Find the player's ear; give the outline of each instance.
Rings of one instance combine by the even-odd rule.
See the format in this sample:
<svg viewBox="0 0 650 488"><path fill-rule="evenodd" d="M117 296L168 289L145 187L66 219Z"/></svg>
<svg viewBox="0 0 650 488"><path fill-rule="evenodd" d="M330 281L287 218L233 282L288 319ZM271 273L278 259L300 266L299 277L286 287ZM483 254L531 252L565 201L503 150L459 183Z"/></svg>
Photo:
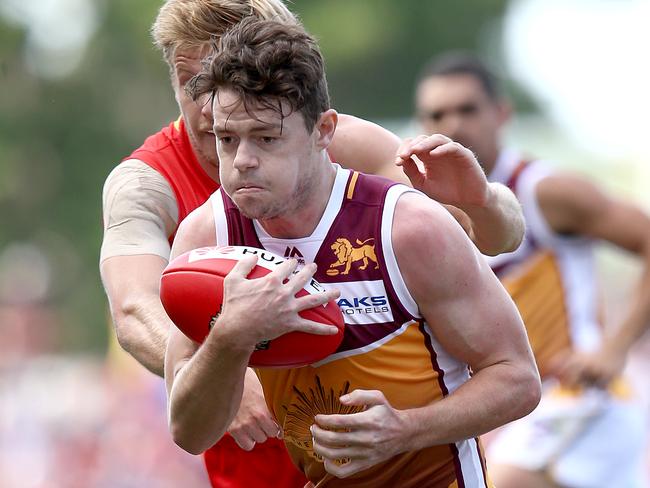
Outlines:
<svg viewBox="0 0 650 488"><path fill-rule="evenodd" d="M331 144L338 121L338 113L333 109L329 109L322 113L316 123L314 129L314 134L316 138L316 145L321 149L326 148Z"/></svg>

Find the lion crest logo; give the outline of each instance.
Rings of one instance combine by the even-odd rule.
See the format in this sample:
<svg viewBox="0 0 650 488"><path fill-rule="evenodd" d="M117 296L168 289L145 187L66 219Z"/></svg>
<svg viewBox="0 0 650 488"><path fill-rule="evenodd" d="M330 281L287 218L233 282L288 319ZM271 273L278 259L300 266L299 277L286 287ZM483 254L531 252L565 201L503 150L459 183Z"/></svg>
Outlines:
<svg viewBox="0 0 650 488"><path fill-rule="evenodd" d="M379 269L378 261L375 252L375 245L368 243L374 241L374 238L370 238L363 241L356 239L356 243L358 247L354 247L348 239L344 238L339 238L330 246L337 259L336 263L331 264L326 274L330 276L335 276L339 274L348 275L350 271L352 264L362 260L362 265L358 265L358 269L363 270L367 268L371 260L375 264L374 269ZM338 268L344 266L342 273Z"/></svg>

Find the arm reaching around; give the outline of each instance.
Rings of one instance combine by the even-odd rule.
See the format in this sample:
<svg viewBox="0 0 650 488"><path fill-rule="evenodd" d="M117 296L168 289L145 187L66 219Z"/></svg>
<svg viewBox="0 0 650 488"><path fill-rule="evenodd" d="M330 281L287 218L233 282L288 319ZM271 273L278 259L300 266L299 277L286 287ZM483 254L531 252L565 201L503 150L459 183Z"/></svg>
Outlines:
<svg viewBox="0 0 650 488"><path fill-rule="evenodd" d="M396 164L402 166L413 187L423 192L436 201L457 207L470 218L472 231L470 235L480 251L489 256L516 250L523 238L525 230L525 224L521 207L514 194L506 187L497 183L488 183L484 172L473 153L463 146L440 134L404 140L397 152ZM423 164L423 171L419 168L415 158Z"/></svg>
<svg viewBox="0 0 650 488"><path fill-rule="evenodd" d="M415 194L406 194L400 198L395 211L392 240L398 263L406 284L437 341L452 355L469 365L473 372L471 379L441 400L423 407L404 410L394 409L380 391L355 390L340 399L343 404L365 406L365 411L347 415L317 415L312 430L315 451L324 457L326 470L338 477L346 477L386 460L400 453L474 437L527 414L537 405L541 394L538 374L520 317L512 301L482 258L471 245L457 224L438 206ZM430 231L422 232L422 222L433 222ZM345 458L351 460L343 465L334 461Z"/></svg>
<svg viewBox="0 0 650 488"><path fill-rule="evenodd" d="M228 428L228 432L242 449L249 451L253 449L256 443L262 443L271 438L282 438L282 431L270 413L266 404L260 382L256 374L251 368L247 368L242 393L242 397L238 411Z"/></svg>
<svg viewBox="0 0 650 488"><path fill-rule="evenodd" d="M151 372L159 376L163 376L163 367L168 331L172 324L163 307L159 295L160 276L167 263L166 259L153 255L138 255L134 256L114 256L101 263L101 275L109 301L112 316L120 346Z"/></svg>
<svg viewBox="0 0 650 488"><path fill-rule="evenodd" d="M171 188L160 174L139 161L131 160L117 166L106 180L103 193L103 209L104 231L100 262L100 272L109 303L117 338L122 348L150 371L159 376L163 376L163 364L168 332L171 323L162 306L159 296L160 276L168 261L170 250L168 238L176 228L177 205Z"/></svg>
<svg viewBox="0 0 650 488"><path fill-rule="evenodd" d="M523 238L525 226L522 212L514 194L503 185L487 182L483 171L473 154L466 148L439 135L428 137L422 136L402 142L395 134L371 122L348 115L339 114L339 122L329 152L332 158L344 166L365 173L378 175L413 186L445 206L466 230L479 249L485 254L492 255L515 250ZM427 171L420 173L411 156L421 157ZM439 146L445 146L434 152L432 150Z"/></svg>

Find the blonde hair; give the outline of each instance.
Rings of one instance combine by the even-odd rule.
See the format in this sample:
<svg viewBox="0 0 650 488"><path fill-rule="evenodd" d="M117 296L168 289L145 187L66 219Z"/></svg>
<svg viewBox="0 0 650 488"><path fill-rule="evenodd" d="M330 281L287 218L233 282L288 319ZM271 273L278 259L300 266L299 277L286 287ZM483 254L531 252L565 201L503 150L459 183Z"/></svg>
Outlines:
<svg viewBox="0 0 650 488"><path fill-rule="evenodd" d="M160 9L151 31L156 46L162 51L165 61L172 67L174 54L178 48L201 48L216 38L220 38L226 31L246 17L253 16L262 19L273 19L281 22L294 23L298 22L297 18L285 5L281 0L166 0Z"/></svg>

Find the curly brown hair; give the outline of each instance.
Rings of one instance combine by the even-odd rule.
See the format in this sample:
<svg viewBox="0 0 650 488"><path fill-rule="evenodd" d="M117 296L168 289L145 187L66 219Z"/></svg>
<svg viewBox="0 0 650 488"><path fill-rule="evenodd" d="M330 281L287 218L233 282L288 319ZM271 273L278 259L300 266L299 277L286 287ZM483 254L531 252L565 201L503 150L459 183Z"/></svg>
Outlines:
<svg viewBox="0 0 650 488"><path fill-rule="evenodd" d="M330 103L322 56L316 40L298 23L279 22L274 20L264 20L251 17L245 19L223 35L220 40L213 43L214 54L205 61L203 70L187 84L186 89L195 100L208 93L213 95L221 88L228 88L238 93L247 112L251 115L254 108L270 109L276 111L283 118L294 112L302 113L307 130L311 132L321 114L330 108ZM283 108L287 103L290 109L288 113L283 113Z"/></svg>

